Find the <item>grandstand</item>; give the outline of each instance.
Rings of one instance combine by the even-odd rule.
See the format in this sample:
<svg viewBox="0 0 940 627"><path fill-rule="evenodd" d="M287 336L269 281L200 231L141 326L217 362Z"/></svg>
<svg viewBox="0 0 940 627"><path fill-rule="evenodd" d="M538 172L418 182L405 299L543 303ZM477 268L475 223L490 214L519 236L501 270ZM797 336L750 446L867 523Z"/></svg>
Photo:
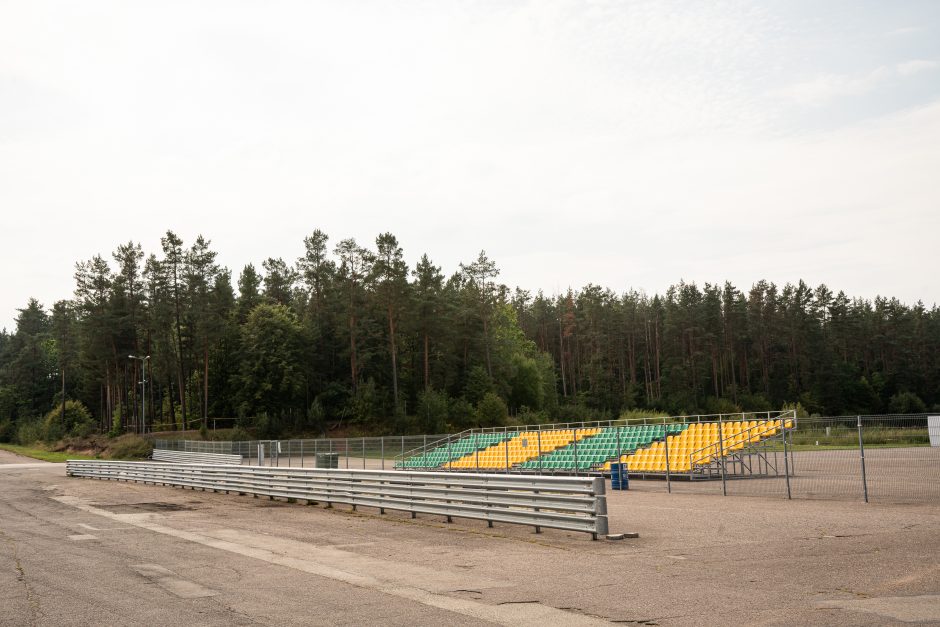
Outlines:
<svg viewBox="0 0 940 627"><path fill-rule="evenodd" d="M480 449L487 449L496 443L513 438L518 434L514 432L490 432L488 433L474 433L468 436L441 444L432 449L417 455L410 456L400 462L396 462L396 469L418 468L425 469L447 466L453 461L467 456Z"/></svg>
<svg viewBox="0 0 940 627"><path fill-rule="evenodd" d="M797 427L793 412L765 412L759 415L744 414L653 419L657 424L584 423L510 428L503 430L470 430L433 443L433 449L416 449L400 457L394 467L403 469L568 474L591 473L609 473L613 462L625 463L631 475L650 476L667 475L692 479L717 477L722 473L738 476L777 474L775 452L789 431Z"/></svg>

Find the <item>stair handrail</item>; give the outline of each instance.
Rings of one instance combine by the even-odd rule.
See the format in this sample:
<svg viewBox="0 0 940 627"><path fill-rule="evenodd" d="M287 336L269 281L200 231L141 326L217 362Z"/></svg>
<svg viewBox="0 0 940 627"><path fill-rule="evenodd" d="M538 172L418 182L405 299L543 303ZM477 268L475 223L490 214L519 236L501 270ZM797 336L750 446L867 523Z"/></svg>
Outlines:
<svg viewBox="0 0 940 627"><path fill-rule="evenodd" d="M770 417L769 412L767 417L759 421L757 425L743 430L738 434L743 434L758 429L764 428L754 434L749 434L749 439L755 435L760 436L762 440L765 433L778 430L782 433L795 429L797 425L797 418L794 410L789 410L785 412L780 412L774 417ZM698 466L703 466L702 461L713 457L719 463L731 453L732 449L722 441L711 443L689 453L690 463L689 471L691 472ZM714 452L695 458L696 454L709 450L716 450ZM781 422L780 427L772 424L778 420ZM769 438L777 433L771 433Z"/></svg>

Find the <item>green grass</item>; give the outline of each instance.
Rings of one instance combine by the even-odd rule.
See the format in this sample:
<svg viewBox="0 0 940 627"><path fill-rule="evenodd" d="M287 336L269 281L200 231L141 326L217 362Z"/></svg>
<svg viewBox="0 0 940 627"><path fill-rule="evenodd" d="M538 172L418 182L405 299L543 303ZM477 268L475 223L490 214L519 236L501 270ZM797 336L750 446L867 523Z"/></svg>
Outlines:
<svg viewBox="0 0 940 627"><path fill-rule="evenodd" d="M59 463L64 462L69 459L99 459L95 456L64 452L54 452L42 449L10 444L0 444L0 449L4 450L24 456L44 461Z"/></svg>

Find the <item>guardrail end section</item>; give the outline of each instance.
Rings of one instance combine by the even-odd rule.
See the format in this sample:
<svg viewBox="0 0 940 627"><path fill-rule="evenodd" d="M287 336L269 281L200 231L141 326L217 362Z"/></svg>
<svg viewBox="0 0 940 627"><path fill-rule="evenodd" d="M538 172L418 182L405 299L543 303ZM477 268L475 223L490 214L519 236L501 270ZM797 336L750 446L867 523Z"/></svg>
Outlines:
<svg viewBox="0 0 940 627"><path fill-rule="evenodd" d="M606 495L606 486L604 477L596 477L592 479L592 490L595 500L595 523L596 533L591 535L595 540L598 535L605 536L609 533L608 518Z"/></svg>

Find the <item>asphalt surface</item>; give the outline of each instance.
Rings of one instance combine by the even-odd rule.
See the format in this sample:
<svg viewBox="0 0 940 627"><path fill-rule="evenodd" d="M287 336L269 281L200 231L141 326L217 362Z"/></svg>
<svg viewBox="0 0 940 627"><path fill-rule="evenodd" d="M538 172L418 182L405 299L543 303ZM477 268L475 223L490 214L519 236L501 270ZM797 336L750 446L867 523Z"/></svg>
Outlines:
<svg viewBox="0 0 940 627"><path fill-rule="evenodd" d="M638 531L639 539L591 542L588 535L548 530L536 536L531 528L466 521L448 524L441 518L334 509L208 492L65 477L63 465L41 463L0 451L0 625L214 625L249 624L282 625L439 624L572 625L611 622L670 625L811 623L869 625L940 621L940 506L713 496L709 494L611 493L611 531Z"/></svg>

